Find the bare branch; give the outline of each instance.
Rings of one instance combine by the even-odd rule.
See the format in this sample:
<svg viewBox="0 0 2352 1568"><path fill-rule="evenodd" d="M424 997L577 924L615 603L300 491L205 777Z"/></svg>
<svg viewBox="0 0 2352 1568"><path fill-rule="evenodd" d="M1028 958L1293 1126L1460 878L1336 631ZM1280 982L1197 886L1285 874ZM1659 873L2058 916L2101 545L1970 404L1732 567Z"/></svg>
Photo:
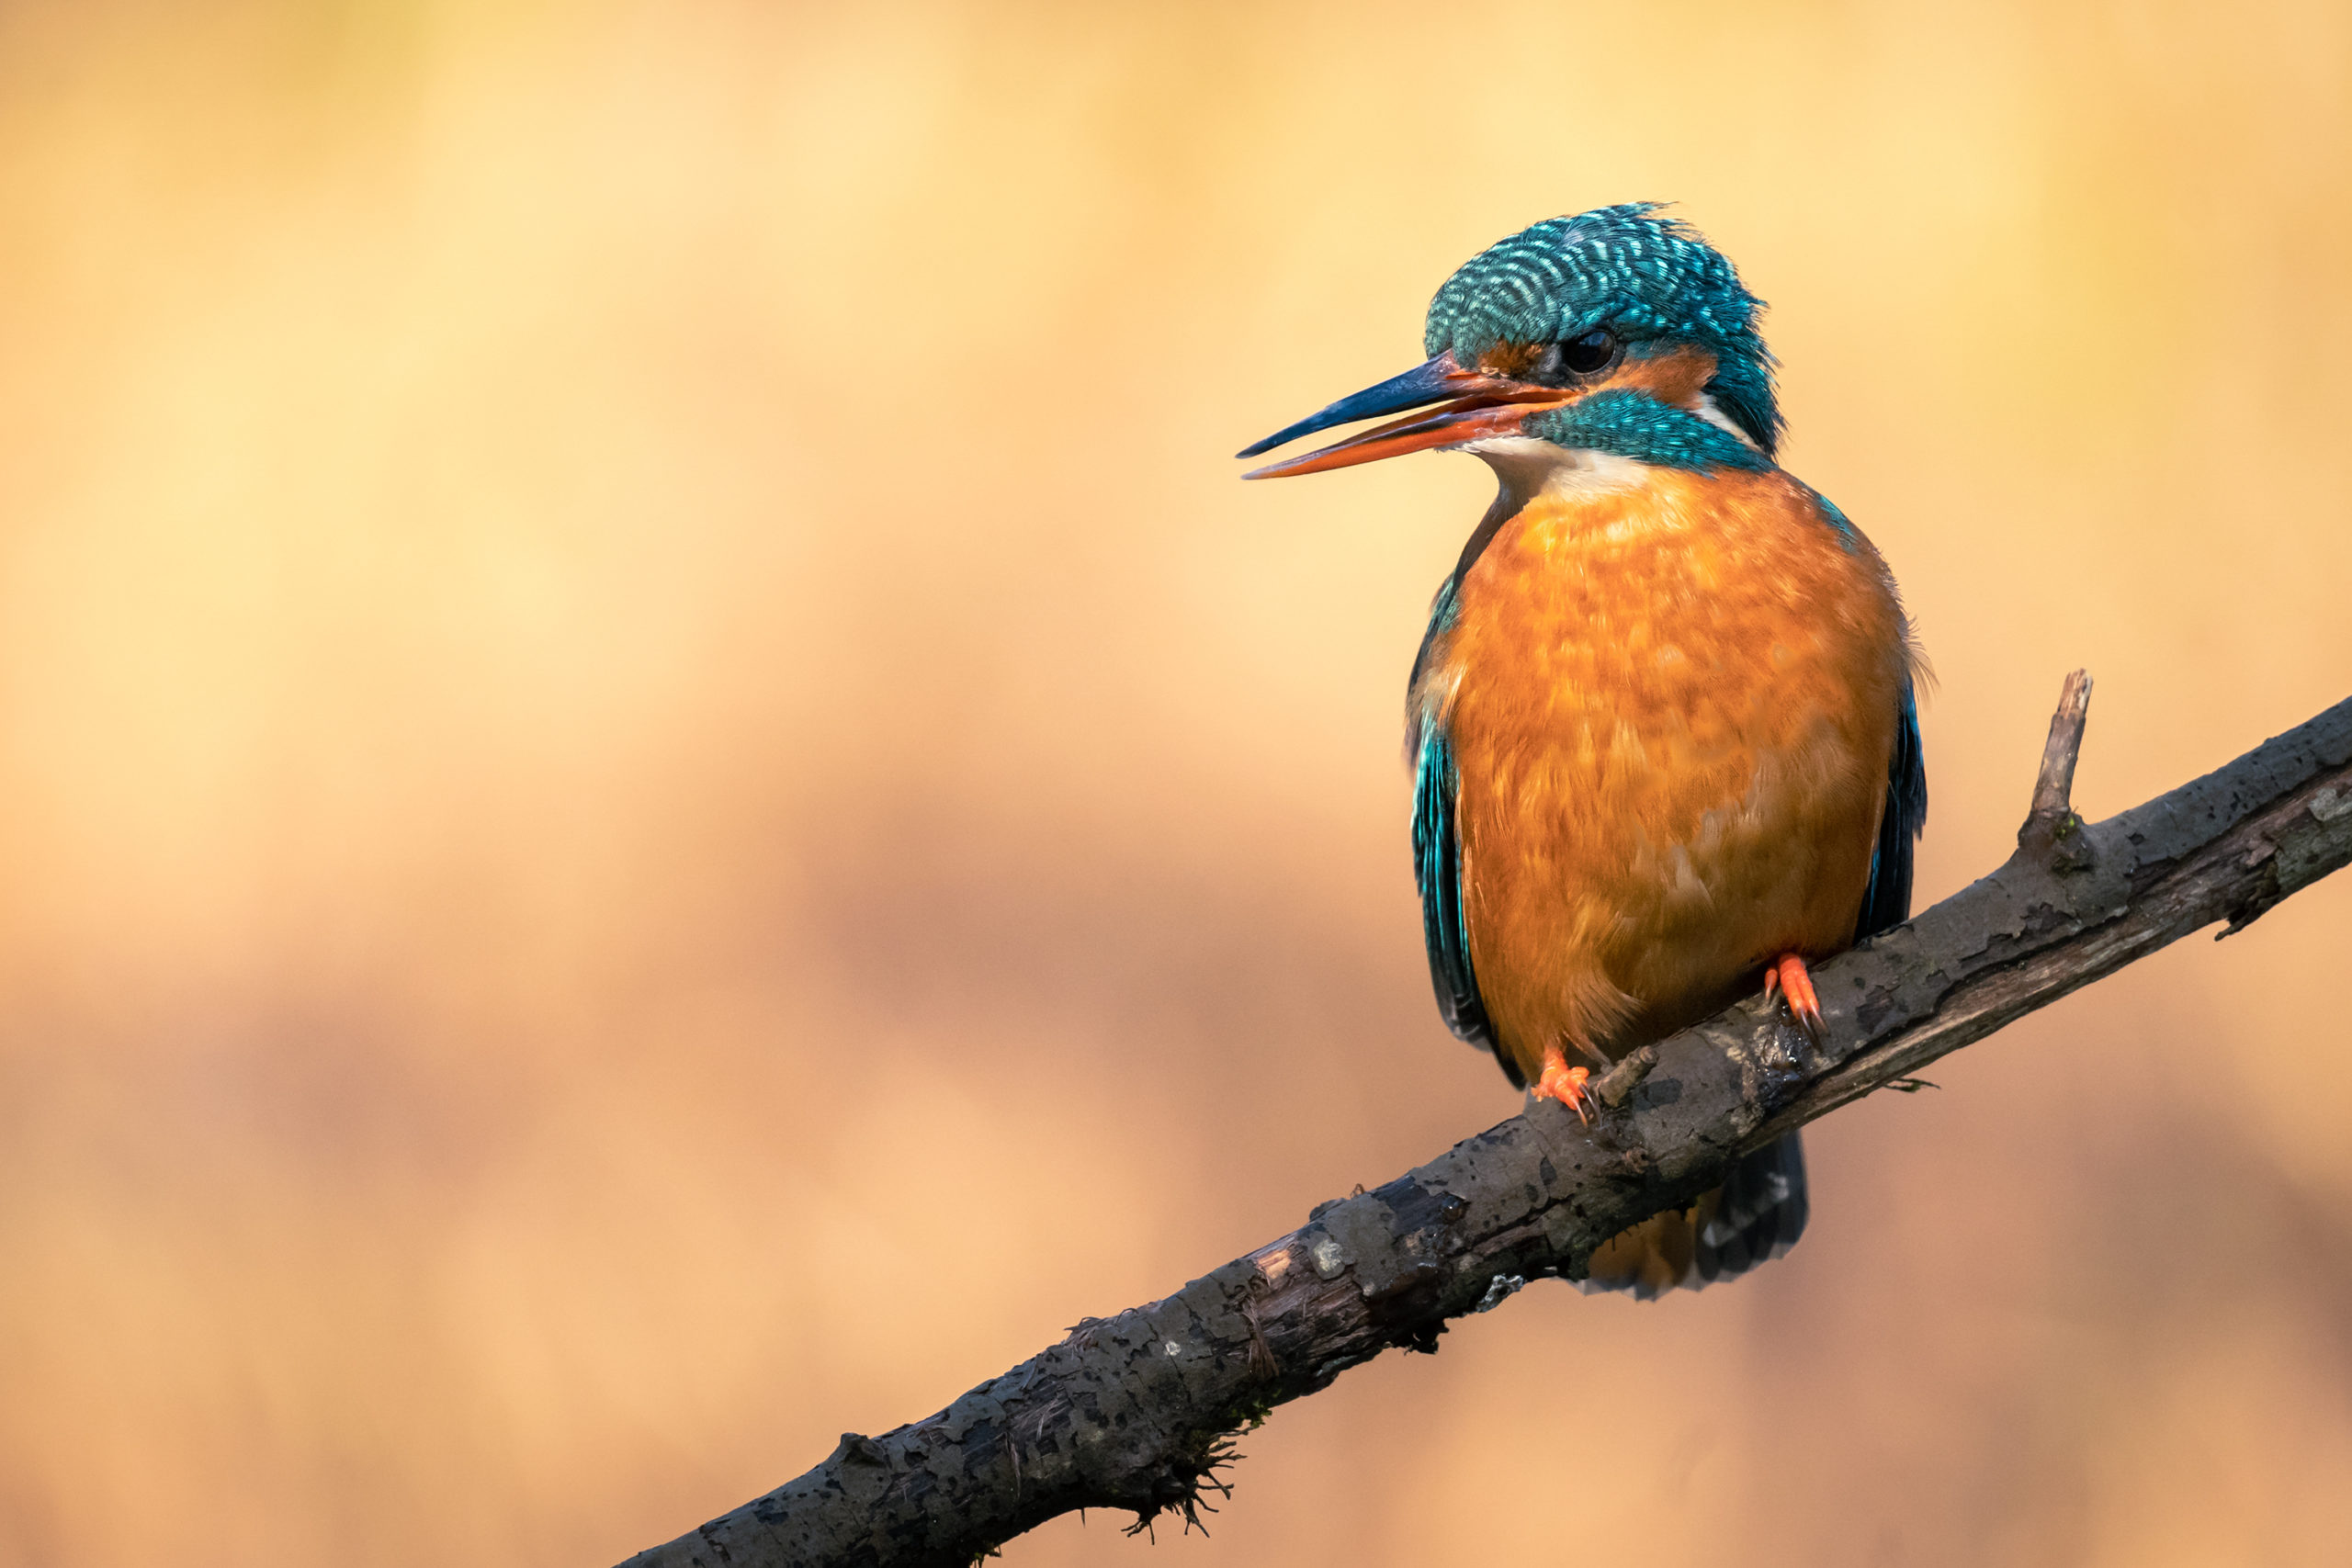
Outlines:
<svg viewBox="0 0 2352 1568"><path fill-rule="evenodd" d="M2225 936L2352 858L2352 699L2216 772L2096 826L2084 826L2068 803L2090 684L2080 671L2067 680L2018 852L1996 872L1909 922L1815 971L1828 1038L1816 1047L1770 1007L1750 1001L1625 1058L1595 1084L1604 1112L1589 1129L1558 1106L1543 1102L1374 1191L1317 1206L1305 1226L1152 1303L1096 1321L930 1417L875 1438L850 1433L816 1470L630 1562L633 1568L960 1564L1053 1516L1089 1506L1195 1519L1238 1430L1391 1347L1430 1349L1451 1318L1492 1309L1535 1277L1582 1278L1592 1249L1627 1226L1713 1187L1734 1155L1863 1096L2199 928L2226 919Z"/></svg>

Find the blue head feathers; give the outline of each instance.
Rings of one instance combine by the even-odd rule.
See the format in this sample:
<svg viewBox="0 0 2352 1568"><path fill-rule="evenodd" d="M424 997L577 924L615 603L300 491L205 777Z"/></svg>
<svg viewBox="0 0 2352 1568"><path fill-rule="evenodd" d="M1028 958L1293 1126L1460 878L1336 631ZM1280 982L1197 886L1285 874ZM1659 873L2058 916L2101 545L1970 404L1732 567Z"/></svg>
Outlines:
<svg viewBox="0 0 2352 1568"><path fill-rule="evenodd" d="M1774 362L1755 326L1764 303L1744 287L1731 263L1685 223L1657 215L1658 203L1627 203L1539 222L1490 246L1460 267L1439 289L1429 308L1424 351L1431 356L1449 352L1465 366L1498 344L1560 343L1600 329L1611 333L1636 355L1680 343L1714 355L1718 367L1706 389L1719 409L1770 456L1782 430L1771 378Z"/></svg>

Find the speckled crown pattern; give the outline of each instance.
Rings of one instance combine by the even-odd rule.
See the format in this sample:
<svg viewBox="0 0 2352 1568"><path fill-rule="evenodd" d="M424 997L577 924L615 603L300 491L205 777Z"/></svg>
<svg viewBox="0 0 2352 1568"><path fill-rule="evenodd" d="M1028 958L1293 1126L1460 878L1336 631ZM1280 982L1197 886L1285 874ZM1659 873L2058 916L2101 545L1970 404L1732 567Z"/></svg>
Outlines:
<svg viewBox="0 0 2352 1568"><path fill-rule="evenodd" d="M1719 407L1770 455L1782 430L1772 385L1773 360L1755 325L1764 303L1745 288L1732 264L1686 223L1656 215L1659 203L1623 204L1540 221L1490 246L1459 268L1435 293L1427 320L1424 351L1432 356L1450 350L1465 366L1497 344L1560 342L1602 327L1613 332L1636 354L1652 344L1683 342L1714 355L1719 368L1707 389Z"/></svg>

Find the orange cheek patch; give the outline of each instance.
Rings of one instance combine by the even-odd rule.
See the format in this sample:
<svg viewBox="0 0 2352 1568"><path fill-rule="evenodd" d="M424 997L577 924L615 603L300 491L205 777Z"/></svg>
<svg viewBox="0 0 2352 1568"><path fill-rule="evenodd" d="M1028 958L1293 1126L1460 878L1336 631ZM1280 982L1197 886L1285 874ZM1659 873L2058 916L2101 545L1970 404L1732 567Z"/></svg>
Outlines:
<svg viewBox="0 0 2352 1568"><path fill-rule="evenodd" d="M1686 408L1695 407L1702 390L1717 371L1717 358L1701 350L1685 348L1648 356L1628 357L1613 375L1590 391L1623 389L1644 392L1661 402Z"/></svg>
<svg viewBox="0 0 2352 1568"><path fill-rule="evenodd" d="M1695 348L1679 348L1663 353L1629 356L1606 379L1563 393L1564 400L1573 401L1603 390L1624 389L1640 391L1668 404L1690 409L1695 408L1702 389L1717 371L1716 357ZM1520 381L1528 379L1548 345L1541 344L1505 344L1493 346L1479 357L1477 369L1492 377Z"/></svg>

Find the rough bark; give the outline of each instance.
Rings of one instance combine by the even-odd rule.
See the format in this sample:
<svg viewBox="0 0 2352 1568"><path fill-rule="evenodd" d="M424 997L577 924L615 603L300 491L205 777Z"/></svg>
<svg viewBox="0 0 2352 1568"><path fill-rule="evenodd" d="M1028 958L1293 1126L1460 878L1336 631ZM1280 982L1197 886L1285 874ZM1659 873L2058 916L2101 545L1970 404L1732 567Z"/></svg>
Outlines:
<svg viewBox="0 0 2352 1568"><path fill-rule="evenodd" d="M1555 1104L1541 1103L1374 1191L1317 1206L1306 1225L1149 1304L1078 1325L1068 1337L924 1419L876 1438L851 1434L808 1473L630 1562L634 1568L961 1564L1054 1516L1085 1506L1191 1517L1229 1456L1232 1434L1390 1348L1431 1348L1451 1318L1492 1309L1537 1276L1582 1277L1592 1248L1632 1224L1711 1188L1731 1156L1874 1090L2195 930L2225 919L2224 937L2352 857L2352 699L2204 777L2098 825L2085 825L2067 802L2089 685L2079 672L2067 682L2017 854L1984 879L1815 973L1828 1037L1816 1047L1773 1006L1748 1002L1624 1059L1596 1086L1606 1109L1589 1128Z"/></svg>

